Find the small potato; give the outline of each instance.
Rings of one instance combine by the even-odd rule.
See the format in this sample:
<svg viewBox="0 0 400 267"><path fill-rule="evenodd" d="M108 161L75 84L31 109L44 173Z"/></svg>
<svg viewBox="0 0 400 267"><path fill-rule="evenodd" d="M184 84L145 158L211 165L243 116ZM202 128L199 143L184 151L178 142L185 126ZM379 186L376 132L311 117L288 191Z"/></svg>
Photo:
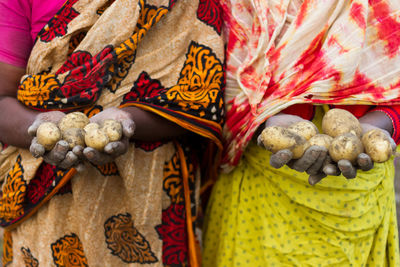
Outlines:
<svg viewBox="0 0 400 267"><path fill-rule="evenodd" d="M310 121L308 121L304 120L293 124L288 127L287 129L288 129L303 137L307 140L314 136L319 132L317 127Z"/></svg>
<svg viewBox="0 0 400 267"><path fill-rule="evenodd" d="M352 133L360 139L362 134L362 129L360 124L357 118L353 114L346 110L335 108L337 109L332 109L327 112L324 116L322 120L322 127L323 133L333 137L336 137L345 133Z"/></svg>
<svg viewBox="0 0 400 267"><path fill-rule="evenodd" d="M100 129L93 128L86 132L85 137L85 142L88 147L91 147L99 151L103 151L104 147L109 143L109 140L106 134Z"/></svg>
<svg viewBox="0 0 400 267"><path fill-rule="evenodd" d="M61 133L57 125L51 122L44 122L38 127L36 135L38 143L42 145L47 151L52 149L57 142L61 139Z"/></svg>
<svg viewBox="0 0 400 267"><path fill-rule="evenodd" d="M308 147L308 143L305 138L285 128L278 126L271 126L265 128L262 132L260 136L260 140L263 144L266 149L273 153L275 153L280 150L285 149L290 149L293 153L293 158L300 158Z"/></svg>
<svg viewBox="0 0 400 267"><path fill-rule="evenodd" d="M77 128L67 128L62 134L62 136L63 140L67 141L69 145L70 149L78 145L84 147L85 145L84 138L85 140L85 132L83 129Z"/></svg>
<svg viewBox="0 0 400 267"><path fill-rule="evenodd" d="M91 123L87 124L83 129L85 130L85 132L89 131L94 128L95 129L99 129L100 127L100 125L96 123Z"/></svg>
<svg viewBox="0 0 400 267"><path fill-rule="evenodd" d="M309 139L308 141L310 145L311 146L315 145L317 146L321 146L327 148L328 150L333 139L331 136L324 134L317 134Z"/></svg>
<svg viewBox="0 0 400 267"><path fill-rule="evenodd" d="M101 129L105 132L108 137L110 142L112 142L120 140L122 136L122 127L121 123L115 120L111 119L106 119L108 120L103 121Z"/></svg>
<svg viewBox="0 0 400 267"><path fill-rule="evenodd" d="M89 120L87 116L83 113L79 112L73 112L64 116L60 121L58 125L58 126L61 131L62 132L69 128L79 128L83 129L88 123L89 125Z"/></svg>
<svg viewBox="0 0 400 267"><path fill-rule="evenodd" d="M385 133L378 129L373 129L364 134L362 138L362 142L364 146L366 152L371 158L374 162L381 163L387 161L391 157L393 153L392 148L390 141L388 137Z"/></svg>
<svg viewBox="0 0 400 267"><path fill-rule="evenodd" d="M329 148L329 153L332 159L336 162L342 159L348 160L353 164L355 164L357 159L358 155L364 151L364 149L361 141L358 137L351 133L345 133L334 138Z"/></svg>

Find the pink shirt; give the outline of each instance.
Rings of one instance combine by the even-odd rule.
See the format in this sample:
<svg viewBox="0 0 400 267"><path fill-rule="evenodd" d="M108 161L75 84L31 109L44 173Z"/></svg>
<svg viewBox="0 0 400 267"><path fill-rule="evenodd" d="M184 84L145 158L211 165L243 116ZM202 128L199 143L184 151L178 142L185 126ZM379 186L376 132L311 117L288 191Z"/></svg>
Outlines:
<svg viewBox="0 0 400 267"><path fill-rule="evenodd" d="M20 67L25 67L36 36L38 33L44 26L57 12L62 6L65 0L0 0L0 61L3 62Z"/></svg>

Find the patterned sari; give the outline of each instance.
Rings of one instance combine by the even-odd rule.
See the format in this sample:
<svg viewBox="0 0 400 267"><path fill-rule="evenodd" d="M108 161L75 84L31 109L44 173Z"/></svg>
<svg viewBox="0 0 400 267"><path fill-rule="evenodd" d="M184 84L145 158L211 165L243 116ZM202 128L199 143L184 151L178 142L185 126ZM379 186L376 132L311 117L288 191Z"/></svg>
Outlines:
<svg viewBox="0 0 400 267"><path fill-rule="evenodd" d="M27 150L9 146L0 152L0 175L4 179L0 199L0 223L6 229L3 263L12 266L145 266L199 266L199 246L195 232L199 203L199 171L198 151L215 145L221 149L221 135L224 110L222 94L224 57L219 7L212 1L144 0L109 1L103 0L69 0L39 33L18 92L18 100L29 108L40 110L83 111L90 117L108 107L134 106L156 114L190 131L188 135L177 140L157 142L131 142L127 153L108 165L98 166L86 163L85 171L63 170L33 158Z"/></svg>

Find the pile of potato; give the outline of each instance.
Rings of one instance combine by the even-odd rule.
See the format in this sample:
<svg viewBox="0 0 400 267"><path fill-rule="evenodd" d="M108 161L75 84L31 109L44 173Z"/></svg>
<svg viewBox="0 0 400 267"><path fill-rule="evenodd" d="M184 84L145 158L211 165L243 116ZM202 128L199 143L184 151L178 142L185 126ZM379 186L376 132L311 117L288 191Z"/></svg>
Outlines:
<svg viewBox="0 0 400 267"><path fill-rule="evenodd" d="M110 119L103 121L101 125L95 123L91 123L86 115L80 112L72 112L63 117L57 125L51 122L47 122L43 123L38 127L36 135L38 143L44 146L45 150L51 150L59 140L63 140L67 141L71 149L77 145L91 147L99 151L103 151L104 147L110 142L117 141L122 138L122 126L120 122Z"/></svg>
<svg viewBox="0 0 400 267"><path fill-rule="evenodd" d="M283 149L288 149L292 151L294 160L300 158L308 147L312 145L324 146L328 149L330 157L336 162L343 159L348 160L353 163L356 163L358 155L364 152L368 154L374 162L382 163L386 161L391 157L393 153L389 137L385 133L378 129L371 130L363 135L361 125L357 118L348 111L341 109L331 109L324 116L322 122L322 134L320 134L316 126L311 121L302 121L294 124L287 128L276 126L267 127L261 132L260 141L264 144L265 148L273 153Z"/></svg>

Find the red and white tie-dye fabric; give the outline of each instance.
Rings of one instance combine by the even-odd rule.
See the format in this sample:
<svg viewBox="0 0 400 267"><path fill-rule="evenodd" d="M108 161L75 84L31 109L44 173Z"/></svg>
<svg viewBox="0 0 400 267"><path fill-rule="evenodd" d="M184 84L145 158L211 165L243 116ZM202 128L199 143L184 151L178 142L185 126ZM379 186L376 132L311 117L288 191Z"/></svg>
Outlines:
<svg viewBox="0 0 400 267"><path fill-rule="evenodd" d="M224 26L227 38L226 79L227 118L225 128L226 145L222 168L228 171L237 164L243 152L255 131L267 118L296 103L391 105L400 103L400 1L396 0L304 0L303 2L286 0L221 0L225 18Z"/></svg>

